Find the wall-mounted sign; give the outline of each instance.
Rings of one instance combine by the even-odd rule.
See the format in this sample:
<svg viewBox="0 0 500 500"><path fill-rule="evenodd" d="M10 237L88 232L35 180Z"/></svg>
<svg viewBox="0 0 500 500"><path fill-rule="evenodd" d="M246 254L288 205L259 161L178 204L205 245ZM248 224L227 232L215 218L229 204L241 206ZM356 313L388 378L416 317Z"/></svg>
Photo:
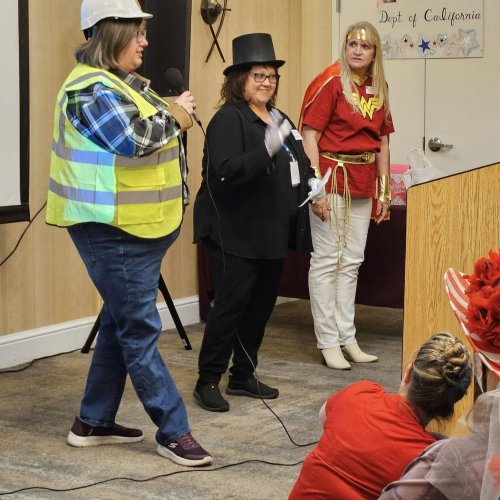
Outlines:
<svg viewBox="0 0 500 500"><path fill-rule="evenodd" d="M377 0L378 21L377 28L380 34L383 48L383 55L385 59L411 58L450 58L483 57L483 36L484 0Z"/></svg>

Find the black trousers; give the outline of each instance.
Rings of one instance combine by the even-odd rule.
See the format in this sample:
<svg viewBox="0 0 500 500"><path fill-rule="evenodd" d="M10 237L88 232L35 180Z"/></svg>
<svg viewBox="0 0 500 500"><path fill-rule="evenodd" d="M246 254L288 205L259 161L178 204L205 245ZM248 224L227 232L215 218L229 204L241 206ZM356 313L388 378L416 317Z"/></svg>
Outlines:
<svg viewBox="0 0 500 500"><path fill-rule="evenodd" d="M210 241L206 241L209 260L211 264L215 294L213 307L208 315L199 357L199 378L198 383L202 385L212 383L218 384L223 373L227 370L232 353L234 355L230 372L234 380L245 380L251 377L258 362L257 354L263 339L266 325L275 305L283 263L283 259L247 259L224 253L219 246Z"/></svg>

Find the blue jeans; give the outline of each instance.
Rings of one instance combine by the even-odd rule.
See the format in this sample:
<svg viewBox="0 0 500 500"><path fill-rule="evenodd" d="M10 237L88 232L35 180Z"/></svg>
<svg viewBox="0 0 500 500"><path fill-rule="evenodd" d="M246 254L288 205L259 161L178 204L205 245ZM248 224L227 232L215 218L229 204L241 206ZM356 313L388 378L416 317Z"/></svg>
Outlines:
<svg viewBox="0 0 500 500"><path fill-rule="evenodd" d="M138 238L109 225L96 223L84 223L67 228L92 280L104 302L100 318L100 327L80 411L80 419L89 425L112 426L123 394L127 373L144 408L158 428L155 440L163 444L190 431L185 406L173 380L166 367L157 348L161 327L161 321L156 304L161 262L167 250L179 234L178 230L164 237L156 239Z"/></svg>

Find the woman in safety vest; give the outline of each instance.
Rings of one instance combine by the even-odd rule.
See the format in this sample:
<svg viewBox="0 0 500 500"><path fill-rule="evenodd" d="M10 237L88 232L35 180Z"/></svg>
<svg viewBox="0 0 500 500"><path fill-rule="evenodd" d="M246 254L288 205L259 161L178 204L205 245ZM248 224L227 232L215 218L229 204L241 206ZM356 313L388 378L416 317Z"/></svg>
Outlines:
<svg viewBox="0 0 500 500"><path fill-rule="evenodd" d="M144 21L153 15L143 12L136 0L83 0L81 8L81 26L87 40L77 48L75 55L78 62L63 84L56 102L46 223L67 228L104 303L100 316L100 329L80 410L68 436L68 443L76 447L142 441L143 431L117 425L115 420L128 373L141 402L158 429L156 436L158 453L181 465L192 466L211 464L212 458L191 435L185 405L157 349L161 323L156 304L161 262L167 250L177 237L183 216L183 206L187 199L185 184L186 165L180 137L182 132L191 126L195 103L192 94L186 90L171 106L149 88L149 82L134 72L142 63L143 51L148 46Z"/></svg>

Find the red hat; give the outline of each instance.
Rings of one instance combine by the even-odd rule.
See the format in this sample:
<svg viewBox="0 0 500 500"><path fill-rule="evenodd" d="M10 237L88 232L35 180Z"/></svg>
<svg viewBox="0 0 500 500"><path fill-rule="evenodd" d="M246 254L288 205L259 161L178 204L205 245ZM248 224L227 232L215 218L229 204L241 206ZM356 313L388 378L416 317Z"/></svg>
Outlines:
<svg viewBox="0 0 500 500"><path fill-rule="evenodd" d="M480 259L474 264L474 273L470 275L465 275L459 271L452 269L447 270L444 277L445 285L450 303L469 341L474 349L479 355L484 364L500 378L500 253L491 250L487 256Z"/></svg>

